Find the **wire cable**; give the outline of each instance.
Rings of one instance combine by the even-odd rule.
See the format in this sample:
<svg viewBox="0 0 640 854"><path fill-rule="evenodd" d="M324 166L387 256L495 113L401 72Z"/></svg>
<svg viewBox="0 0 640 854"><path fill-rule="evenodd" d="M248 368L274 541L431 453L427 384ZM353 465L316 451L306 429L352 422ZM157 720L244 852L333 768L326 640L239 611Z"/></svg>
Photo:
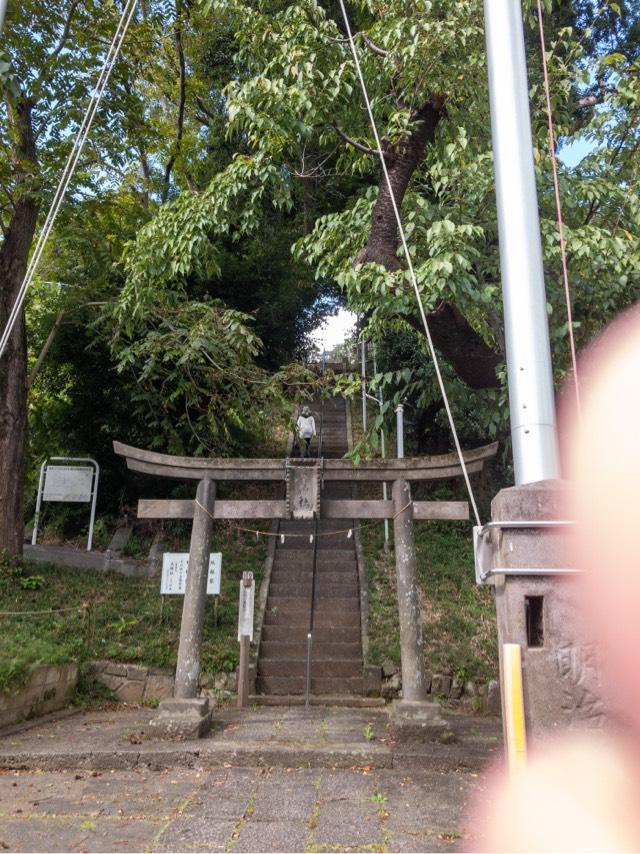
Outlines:
<svg viewBox="0 0 640 854"><path fill-rule="evenodd" d="M77 133L60 178L44 224L39 236L31 259L0 340L0 359L4 353L12 331L22 310L27 292L32 282L37 268L80 157L110 76L129 28L138 0L127 0L106 56L97 82Z"/></svg>
<svg viewBox="0 0 640 854"><path fill-rule="evenodd" d="M553 122L545 38L542 5L541 0L537 0L538 21L546 103L548 126L549 147L552 165L555 198L559 235L561 258L567 315L567 322L578 417L581 418L581 405L575 341L573 326L573 318L564 229L564 225L559 187L555 132Z"/></svg>
<svg viewBox="0 0 640 854"><path fill-rule="evenodd" d="M471 485L469 475L460 444L447 393L441 373L438 359L435 351L425 311L420 294L413 265L399 211L390 179L381 143L361 67L344 0L338 0L341 9L362 92L375 141L377 150L389 193L402 244L426 337L453 438L457 454L459 458L467 490L477 525L481 525L478 508Z"/></svg>

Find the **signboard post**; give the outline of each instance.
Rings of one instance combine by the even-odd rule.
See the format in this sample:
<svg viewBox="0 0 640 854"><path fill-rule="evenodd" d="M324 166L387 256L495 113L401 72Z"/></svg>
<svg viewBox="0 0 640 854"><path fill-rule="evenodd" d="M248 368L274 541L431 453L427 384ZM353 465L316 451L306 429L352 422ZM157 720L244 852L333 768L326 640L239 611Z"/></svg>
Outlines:
<svg viewBox="0 0 640 854"><path fill-rule="evenodd" d="M238 681L238 696L237 703L239 709L248 706L249 690L249 659L250 643L253 639L253 633L255 589L255 582L253 578L253 572L243 572L243 577L240 583L239 615L238 626L238 639L240 643L240 659Z"/></svg>
<svg viewBox="0 0 640 854"><path fill-rule="evenodd" d="M90 458L52 457L44 460L41 466L32 539L32 545L36 545L38 528L42 501L55 502L91 503L90 518L87 547L87 551L91 551L100 468L97 462ZM88 463L91 465L61 465L57 463Z"/></svg>

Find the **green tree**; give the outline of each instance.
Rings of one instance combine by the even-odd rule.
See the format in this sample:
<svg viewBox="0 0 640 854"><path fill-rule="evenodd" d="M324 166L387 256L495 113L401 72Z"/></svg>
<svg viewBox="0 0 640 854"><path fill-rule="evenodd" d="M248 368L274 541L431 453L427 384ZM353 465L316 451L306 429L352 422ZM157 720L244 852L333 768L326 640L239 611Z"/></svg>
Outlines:
<svg viewBox="0 0 640 854"><path fill-rule="evenodd" d="M104 4L93 0L51 0L45 11L41 3L29 1L9 4L0 60L0 216L3 238L0 248L0 325L3 329L24 276L39 216L48 208L52 194L122 9L121 3ZM189 21L189 10L181 4L155 0L140 5L120 61L113 75L70 190L72 198L99 196L116 186L134 193L143 212L155 196L167 196L185 182L198 164L192 145L202 128L201 120L185 116L186 79L183 44ZM24 318L20 317L0 366L0 547L20 553L23 535L23 471L27 414L26 395L27 345ZM49 253L43 278L56 273L55 250Z"/></svg>
<svg viewBox="0 0 640 854"><path fill-rule="evenodd" d="M353 309L367 316L372 334L396 324L421 329L398 240L388 189L381 175L352 60L340 21L320 3L305 0L290 5L211 2L212 14L233 26L238 46L237 71L226 88L229 135L244 138L250 147L205 189L164 215L192 232L189 245L178 250L183 273L196 267L202 256L200 237L254 229L256 212L268 198L286 210L297 203L304 184L324 182L324 211L316 205L314 227L297 242L296 257L311 264L319 278L339 282ZM360 0L355 7L356 37L394 191L402 214L435 344L467 388L499 390L504 353L496 222L481 3L461 0L452 3ZM558 135L566 141L584 137L592 152L576 169L561 169L577 335L583 342L613 314L635 299L640 248L638 235L637 150L638 75L634 57L610 52L607 43L586 28L590 8L584 4L563 4L561 18L551 18L548 31L554 114ZM566 328L540 62L535 40L535 15L529 14L531 108L553 342L558 376L566 371ZM155 238L160 246L169 221L164 219L136 250L130 273L142 266ZM625 18L617 43L635 26L636 16L625 7ZM613 3L606 17L618 14Z"/></svg>

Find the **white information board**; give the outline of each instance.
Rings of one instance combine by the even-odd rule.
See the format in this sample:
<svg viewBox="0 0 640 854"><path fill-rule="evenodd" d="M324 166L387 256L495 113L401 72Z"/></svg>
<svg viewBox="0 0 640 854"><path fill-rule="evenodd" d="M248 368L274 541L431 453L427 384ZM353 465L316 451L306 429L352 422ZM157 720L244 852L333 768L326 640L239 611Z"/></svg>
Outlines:
<svg viewBox="0 0 640 854"><path fill-rule="evenodd" d="M31 545L36 545L41 512L42 502L71 502L91 504L88 536L87 541L87 550L91 552L100 470L99 464L91 458L85 457L55 457L45 458L41 465ZM78 465L78 463L87 463L90 465Z"/></svg>
<svg viewBox="0 0 640 854"><path fill-rule="evenodd" d="M46 467L42 497L44 501L61 502L90 502L92 498L92 488L94 469L86 466L72 466L50 465Z"/></svg>
<svg viewBox="0 0 640 854"><path fill-rule="evenodd" d="M243 581L240 582L239 614L238 627L238 642L242 635L248 635L253 643L254 605L255 595L255 580L252 579L250 587L245 586Z"/></svg>
<svg viewBox="0 0 640 854"><path fill-rule="evenodd" d="M188 569L189 553L163 553L163 559L161 585L161 595L184 595L186 590L186 580ZM221 585L221 573L222 553L210 553L207 583L207 595L220 595Z"/></svg>

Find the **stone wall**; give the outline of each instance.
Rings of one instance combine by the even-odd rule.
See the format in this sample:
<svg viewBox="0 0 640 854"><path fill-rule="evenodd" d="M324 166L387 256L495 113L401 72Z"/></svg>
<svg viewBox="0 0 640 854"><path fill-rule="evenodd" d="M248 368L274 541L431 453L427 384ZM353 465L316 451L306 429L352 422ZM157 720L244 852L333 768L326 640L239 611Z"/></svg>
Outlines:
<svg viewBox="0 0 640 854"><path fill-rule="evenodd" d="M93 666L95 678L116 694L119 701L130 704L139 704L145 702L160 701L173 696L174 686L174 671L165 669L151 668L137 664L126 664L109 661L96 661ZM237 691L237 682L235 673L222 672L214 674L200 674L199 695L208 697L215 702L222 702Z"/></svg>
<svg viewBox="0 0 640 854"><path fill-rule="evenodd" d="M450 705L457 706L469 710L487 712L493 714L501 714L500 686L498 680L491 680L487 683L483 682L469 681L464 682L456 678L450 673L433 673L426 672L426 679L427 690L431 697L442 699ZM387 700L394 699L402 696L402 687L400 666L393 661L385 661L382 667L383 676L381 694Z"/></svg>
<svg viewBox="0 0 640 854"><path fill-rule="evenodd" d="M5 727L33 717L50 713L65 708L73 698L76 689L78 673L78 665L74 662L56 665L43 665L35 669L23 687L0 693L0 727Z"/></svg>
<svg viewBox="0 0 640 854"><path fill-rule="evenodd" d="M113 692L121 702L132 704L138 704L151 701L159 701L173 696L174 681L173 672L136 664L125 664L109 661L95 661L94 666L94 675L99 681Z"/></svg>

